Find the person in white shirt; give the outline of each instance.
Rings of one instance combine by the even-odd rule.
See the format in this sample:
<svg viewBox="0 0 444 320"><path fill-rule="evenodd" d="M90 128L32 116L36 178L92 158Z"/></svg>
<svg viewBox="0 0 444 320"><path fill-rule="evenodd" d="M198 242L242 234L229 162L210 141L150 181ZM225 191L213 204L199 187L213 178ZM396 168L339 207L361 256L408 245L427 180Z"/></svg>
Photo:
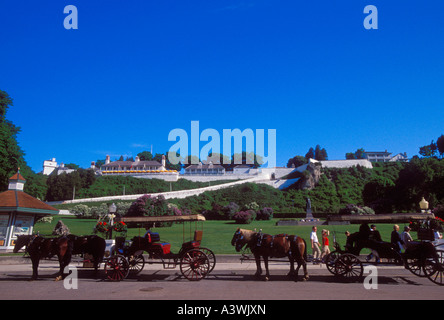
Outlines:
<svg viewBox="0 0 444 320"><path fill-rule="evenodd" d="M411 228L407 226L404 227L404 232L401 233L401 240L402 240L404 244L404 248L406 249L412 245L412 244L416 244L418 242L414 242L412 237L409 232L410 232Z"/></svg>
<svg viewBox="0 0 444 320"><path fill-rule="evenodd" d="M319 243L318 238L316 232L318 227L314 226L313 225L312 230L310 237L312 250L314 259L314 263L318 263L321 252L319 248Z"/></svg>

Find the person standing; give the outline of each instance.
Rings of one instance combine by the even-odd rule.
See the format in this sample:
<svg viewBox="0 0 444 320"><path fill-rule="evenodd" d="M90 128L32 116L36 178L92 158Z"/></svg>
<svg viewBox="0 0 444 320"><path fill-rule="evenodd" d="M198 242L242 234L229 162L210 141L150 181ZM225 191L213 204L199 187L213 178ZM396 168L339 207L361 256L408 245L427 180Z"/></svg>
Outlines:
<svg viewBox="0 0 444 320"><path fill-rule="evenodd" d="M319 248L319 241L317 235L317 227L313 225L311 234L310 236L311 244L314 260L314 264L317 264L319 260L321 253L321 252Z"/></svg>
<svg viewBox="0 0 444 320"><path fill-rule="evenodd" d="M329 254L330 253L329 244L329 240L328 235L329 237L329 231L325 229L323 229L322 232L322 249L321 260L325 258L325 256Z"/></svg>

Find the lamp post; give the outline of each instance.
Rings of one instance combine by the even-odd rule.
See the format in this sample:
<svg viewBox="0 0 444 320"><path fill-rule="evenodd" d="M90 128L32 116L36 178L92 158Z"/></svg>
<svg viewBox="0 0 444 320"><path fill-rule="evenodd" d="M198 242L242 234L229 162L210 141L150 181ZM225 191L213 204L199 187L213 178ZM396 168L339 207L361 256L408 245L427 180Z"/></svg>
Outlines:
<svg viewBox="0 0 444 320"><path fill-rule="evenodd" d="M424 198L423 196L422 199L419 203L421 211L421 213L427 213L429 208L429 204Z"/></svg>
<svg viewBox="0 0 444 320"><path fill-rule="evenodd" d="M109 206L108 210L109 214L108 215L110 226L108 239L112 239L112 227L114 223L115 214L117 210L117 208L115 204L113 203Z"/></svg>

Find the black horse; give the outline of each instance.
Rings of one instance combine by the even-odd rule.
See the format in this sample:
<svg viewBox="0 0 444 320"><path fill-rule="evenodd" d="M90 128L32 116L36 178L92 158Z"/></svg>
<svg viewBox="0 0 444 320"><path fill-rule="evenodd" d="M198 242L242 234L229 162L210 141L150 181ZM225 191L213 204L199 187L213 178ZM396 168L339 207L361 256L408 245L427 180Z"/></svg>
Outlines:
<svg viewBox="0 0 444 320"><path fill-rule="evenodd" d="M55 281L62 280L65 276L63 272L66 266L68 266L71 261L72 251L72 241L70 241L68 237L64 236L56 238L45 238L41 236L28 235L18 236L15 244L13 252L17 253L23 246L27 246L27 251L29 254L31 259L33 272L31 280L36 280L38 277L38 268L40 259L50 258L56 255L58 258L60 268Z"/></svg>
<svg viewBox="0 0 444 320"><path fill-rule="evenodd" d="M106 247L106 241L102 238L96 235L81 236L69 235L67 237L71 240L73 244L73 248L72 253L74 255L83 255L87 254L92 255L95 272L97 274L99 264L103 261L104 256Z"/></svg>

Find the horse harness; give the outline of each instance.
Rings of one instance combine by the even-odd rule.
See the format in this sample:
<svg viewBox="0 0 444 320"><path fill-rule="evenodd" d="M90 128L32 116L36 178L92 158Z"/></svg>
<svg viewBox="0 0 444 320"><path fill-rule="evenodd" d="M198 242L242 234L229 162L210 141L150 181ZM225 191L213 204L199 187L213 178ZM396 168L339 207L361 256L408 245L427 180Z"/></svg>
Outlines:
<svg viewBox="0 0 444 320"><path fill-rule="evenodd" d="M31 237L27 247L28 253L30 248L34 248L36 252L40 252L46 254L41 258L50 258L58 253L56 248L57 242L60 238L45 238L39 235L34 235L36 236ZM48 242L49 240L49 244L48 246ZM70 238L65 237L68 239Z"/></svg>
<svg viewBox="0 0 444 320"><path fill-rule="evenodd" d="M261 229L257 234L257 242L256 247L262 247L264 244L264 240L268 235L263 233ZM272 248L273 250L273 244L276 237L281 237L285 238L285 240L289 241L289 235L287 234L281 234L279 235L271 235L271 240L269 244L271 250ZM292 239L290 241L296 244L297 237L295 234ZM290 256L292 254L291 249L291 242L290 244L289 252Z"/></svg>

